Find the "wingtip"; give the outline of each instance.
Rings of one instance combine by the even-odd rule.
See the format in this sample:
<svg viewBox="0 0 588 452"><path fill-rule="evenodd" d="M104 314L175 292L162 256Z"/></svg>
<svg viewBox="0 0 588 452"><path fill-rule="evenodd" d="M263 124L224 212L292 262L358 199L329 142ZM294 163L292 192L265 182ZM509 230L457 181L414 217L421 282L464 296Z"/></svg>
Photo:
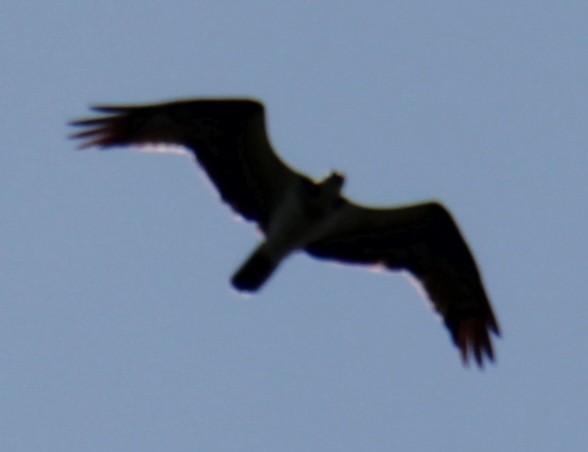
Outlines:
<svg viewBox="0 0 588 452"><path fill-rule="evenodd" d="M495 363L495 355L490 332L494 330L489 324L475 317L471 317L454 324L448 325L454 342L460 352L461 360L465 367L469 367L470 360L474 360L479 368L482 370L487 362Z"/></svg>
<svg viewBox="0 0 588 452"><path fill-rule="evenodd" d="M68 124L73 127L82 129L69 135L69 139L81 140L81 142L77 147L78 150L84 150L95 147L101 149L105 149L120 145L127 143L128 125L123 114L129 111L129 107L124 107L101 105L96 105L91 107L92 111L109 114L104 116L72 120Z"/></svg>
<svg viewBox="0 0 588 452"><path fill-rule="evenodd" d="M93 147L97 147L101 149L107 148L108 144L105 139L103 135L104 132L103 129L93 129L89 130L83 131L73 133L68 135L68 139L77 140L82 140L76 147L77 150L86 150Z"/></svg>

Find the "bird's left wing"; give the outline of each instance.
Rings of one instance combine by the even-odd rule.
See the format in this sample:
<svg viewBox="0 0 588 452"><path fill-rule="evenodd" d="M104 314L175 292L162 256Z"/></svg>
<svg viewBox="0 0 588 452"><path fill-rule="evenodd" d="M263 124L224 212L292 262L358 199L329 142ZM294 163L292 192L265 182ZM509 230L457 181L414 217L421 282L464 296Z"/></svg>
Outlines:
<svg viewBox="0 0 588 452"><path fill-rule="evenodd" d="M84 140L79 148L99 147L106 148L125 145L158 144L168 144L183 145L192 151L226 202L238 213L247 219L257 221L264 230L273 211L279 204L285 190L297 179L304 178L280 160L273 150L267 135L263 105L257 101L246 99L205 99L139 106L95 106L93 110L104 115L99 117L74 121L71 125L83 128L80 132L73 134L73 138Z"/></svg>
<svg viewBox="0 0 588 452"><path fill-rule="evenodd" d="M381 264L392 270L408 270L422 283L437 312L442 316L454 342L461 352L463 360L467 363L471 352L479 365L483 365L484 355L493 361L494 354L489 332L499 333L499 328L486 294L475 262L457 226L445 208L435 202L393 209L369 209L344 201L337 221L323 237L307 246L306 251L316 257L360 264Z"/></svg>

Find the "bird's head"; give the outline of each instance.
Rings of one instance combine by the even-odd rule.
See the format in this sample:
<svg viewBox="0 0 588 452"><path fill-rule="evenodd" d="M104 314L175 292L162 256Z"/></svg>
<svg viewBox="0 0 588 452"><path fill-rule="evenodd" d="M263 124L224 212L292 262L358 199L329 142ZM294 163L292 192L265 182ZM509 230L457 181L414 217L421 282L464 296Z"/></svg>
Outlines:
<svg viewBox="0 0 588 452"><path fill-rule="evenodd" d="M333 171L330 175L325 178L321 183L321 185L331 191L335 192L339 194L345 182L345 175L337 171Z"/></svg>
<svg viewBox="0 0 588 452"><path fill-rule="evenodd" d="M322 203L330 205L331 201L339 198L341 194L341 190L345 180L344 176L340 173L336 172L332 172L330 175L318 182L307 180L302 184L307 195L316 202L318 200Z"/></svg>
<svg viewBox="0 0 588 452"><path fill-rule="evenodd" d="M314 186L318 188L317 197L321 199L327 205L331 205L331 203L341 198L341 191L345 181L344 174L334 171L332 173L316 185Z"/></svg>

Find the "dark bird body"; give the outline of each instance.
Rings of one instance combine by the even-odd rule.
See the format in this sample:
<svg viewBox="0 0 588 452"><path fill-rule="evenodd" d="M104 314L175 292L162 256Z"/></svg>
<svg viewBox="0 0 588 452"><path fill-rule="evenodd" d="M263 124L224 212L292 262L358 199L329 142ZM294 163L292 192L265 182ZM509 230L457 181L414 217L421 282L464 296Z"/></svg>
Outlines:
<svg viewBox="0 0 588 452"><path fill-rule="evenodd" d="M221 100L199 100L143 106L100 106L93 108L103 116L72 122L83 129L72 137L85 140L80 148L152 144L177 144L189 148L217 188L223 200L244 218L257 222L265 237L263 241L232 278L233 285L239 290L256 291L264 284L283 259L295 251L304 250L313 257L357 264L380 264L391 270L408 270L422 283L437 312L441 315L466 364L471 353L481 367L485 358L495 359L489 332L499 335L499 328L486 294L474 259L449 212L439 203L431 202L396 208L378 209L363 207L348 200L340 194L345 179L341 174L333 173L322 181L316 182L293 170L280 160L271 147L266 130L263 106L259 102L243 99Z"/></svg>

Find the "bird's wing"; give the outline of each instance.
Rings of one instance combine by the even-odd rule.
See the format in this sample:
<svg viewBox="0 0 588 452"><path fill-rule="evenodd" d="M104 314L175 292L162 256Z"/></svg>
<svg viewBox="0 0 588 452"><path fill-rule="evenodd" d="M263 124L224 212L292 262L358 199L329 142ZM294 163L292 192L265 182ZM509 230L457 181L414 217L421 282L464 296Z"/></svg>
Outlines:
<svg viewBox="0 0 588 452"><path fill-rule="evenodd" d="M460 349L463 360L466 365L472 352L479 366L483 365L484 355L493 361L494 356L490 332L499 335L499 327L487 297L473 257L449 212L440 204L432 202L394 209L371 209L345 202L335 226L320 239L306 247L306 251L315 257L361 264L382 264L392 270L406 269L418 279L424 287L437 312L441 315L456 346Z"/></svg>
<svg viewBox="0 0 588 452"><path fill-rule="evenodd" d="M256 101L245 99L183 101L141 106L94 106L93 110L104 115L94 118L73 121L71 125L83 128L80 132L73 134L71 138L82 139L80 149L92 147L107 148L116 146L148 144L172 144L186 146L192 151L215 185L223 198L234 210L247 219L257 221L264 230L273 211L277 206L284 192L296 179L304 178L289 168L273 151L267 135L262 104Z"/></svg>

